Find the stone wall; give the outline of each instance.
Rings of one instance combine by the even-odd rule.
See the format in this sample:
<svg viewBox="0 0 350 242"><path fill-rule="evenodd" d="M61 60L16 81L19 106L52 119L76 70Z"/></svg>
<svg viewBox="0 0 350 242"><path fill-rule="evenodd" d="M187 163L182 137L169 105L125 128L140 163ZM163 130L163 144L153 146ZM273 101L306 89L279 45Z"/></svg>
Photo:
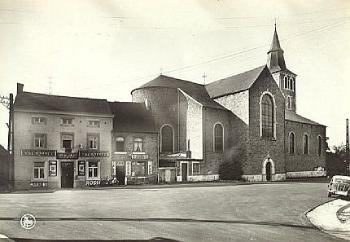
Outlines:
<svg viewBox="0 0 350 242"><path fill-rule="evenodd" d="M286 153L286 171L290 172L313 171L319 167L325 168L326 156L326 127L317 125L307 124L296 122L286 120L286 137L285 141ZM289 149L289 136L290 132L293 132L295 136L295 150L294 154L290 154ZM309 154L304 154L303 145L303 138L304 134L308 134L309 138ZM322 137L322 144L321 155L318 155L318 136Z"/></svg>

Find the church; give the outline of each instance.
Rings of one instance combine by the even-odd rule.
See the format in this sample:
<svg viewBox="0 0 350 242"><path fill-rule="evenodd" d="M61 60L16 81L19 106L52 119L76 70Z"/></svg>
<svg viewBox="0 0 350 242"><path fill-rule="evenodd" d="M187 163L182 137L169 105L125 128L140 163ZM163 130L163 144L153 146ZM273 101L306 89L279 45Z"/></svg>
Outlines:
<svg viewBox="0 0 350 242"><path fill-rule="evenodd" d="M326 142L326 126L306 118L298 114L296 105L297 75L288 69L284 57L284 52L280 45L277 31L275 26L272 43L267 53L267 63L257 68L204 85L163 75L156 78L131 91L133 102L144 103L147 109L152 114L156 128L159 132L159 159L158 170L159 182L210 181L219 179L219 166L224 162L238 163L242 171L242 178L247 181L276 181L288 178L325 176Z"/></svg>

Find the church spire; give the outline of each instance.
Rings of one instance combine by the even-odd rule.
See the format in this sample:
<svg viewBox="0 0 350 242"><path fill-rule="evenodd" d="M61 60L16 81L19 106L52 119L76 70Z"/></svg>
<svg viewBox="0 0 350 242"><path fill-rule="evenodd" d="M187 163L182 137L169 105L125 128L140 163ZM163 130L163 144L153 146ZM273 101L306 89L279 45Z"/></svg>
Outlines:
<svg viewBox="0 0 350 242"><path fill-rule="evenodd" d="M281 47L280 44L277 32L276 23L277 22L275 22L273 38L271 46L269 51L267 52L268 56L267 65L272 73L286 69L286 66L283 54L284 52Z"/></svg>

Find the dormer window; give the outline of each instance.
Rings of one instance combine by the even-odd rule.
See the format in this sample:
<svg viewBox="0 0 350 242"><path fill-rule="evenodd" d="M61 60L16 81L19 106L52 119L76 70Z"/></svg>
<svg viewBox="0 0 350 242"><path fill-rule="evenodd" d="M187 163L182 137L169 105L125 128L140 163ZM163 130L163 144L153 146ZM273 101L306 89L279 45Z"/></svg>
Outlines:
<svg viewBox="0 0 350 242"><path fill-rule="evenodd" d="M70 126L68 125L73 125L73 118L68 118L64 117L66 118L61 118L61 125Z"/></svg>
<svg viewBox="0 0 350 242"><path fill-rule="evenodd" d="M100 126L100 121L98 120L89 120L88 122L88 126L91 127L99 128Z"/></svg>
<svg viewBox="0 0 350 242"><path fill-rule="evenodd" d="M36 124L38 125L42 124L46 124L47 119L44 117L32 117L32 124Z"/></svg>

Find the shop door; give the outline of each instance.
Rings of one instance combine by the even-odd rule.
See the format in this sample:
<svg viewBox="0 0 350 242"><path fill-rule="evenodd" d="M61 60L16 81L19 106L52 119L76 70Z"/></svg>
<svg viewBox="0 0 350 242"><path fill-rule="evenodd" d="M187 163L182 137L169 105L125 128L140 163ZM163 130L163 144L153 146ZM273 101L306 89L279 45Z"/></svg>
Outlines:
<svg viewBox="0 0 350 242"><path fill-rule="evenodd" d="M119 186L120 185L125 185L125 166L117 166L116 173L116 177L118 181Z"/></svg>
<svg viewBox="0 0 350 242"><path fill-rule="evenodd" d="M170 169L166 169L165 172L165 182L170 182L171 180L171 170Z"/></svg>
<svg viewBox="0 0 350 242"><path fill-rule="evenodd" d="M272 176L271 172L272 174L271 164L269 161L266 165L266 179L267 181L271 181L271 176L272 178L271 174Z"/></svg>
<svg viewBox="0 0 350 242"><path fill-rule="evenodd" d="M61 188L73 188L74 176L74 171L73 162L61 162Z"/></svg>
<svg viewBox="0 0 350 242"><path fill-rule="evenodd" d="M187 180L187 165L188 167L187 163L182 163L181 165L182 169L181 167L182 175L182 182L188 181Z"/></svg>

